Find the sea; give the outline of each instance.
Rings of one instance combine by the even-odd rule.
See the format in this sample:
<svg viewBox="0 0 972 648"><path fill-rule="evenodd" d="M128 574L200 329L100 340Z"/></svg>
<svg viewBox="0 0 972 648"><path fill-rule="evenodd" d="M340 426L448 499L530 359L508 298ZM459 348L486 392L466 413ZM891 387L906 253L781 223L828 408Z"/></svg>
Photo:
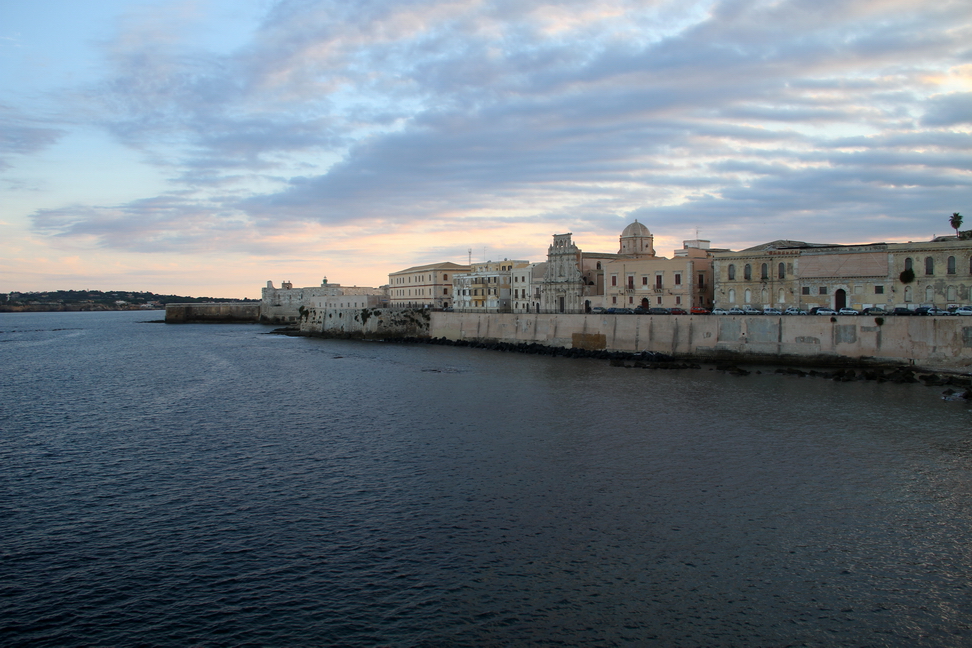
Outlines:
<svg viewBox="0 0 972 648"><path fill-rule="evenodd" d="M843 382L762 371L739 377L708 367L667 371L617 367L603 360L548 357L444 346L285 337L262 325L162 325L160 311L141 312L0 314L0 646L972 646L972 408L921 384Z"/></svg>

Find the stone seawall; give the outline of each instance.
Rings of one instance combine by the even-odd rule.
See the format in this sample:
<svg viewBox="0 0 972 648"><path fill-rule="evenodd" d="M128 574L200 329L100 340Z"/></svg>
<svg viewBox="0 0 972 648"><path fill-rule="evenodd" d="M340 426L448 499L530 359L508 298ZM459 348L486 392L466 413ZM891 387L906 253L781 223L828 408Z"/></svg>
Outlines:
<svg viewBox="0 0 972 648"><path fill-rule="evenodd" d="M972 318L954 317L895 317L879 318L860 316L827 317L821 316L669 316L630 315L484 314L433 312L428 335L453 340L499 341L517 343L537 343L550 346L632 352L651 351L700 360L755 359L794 362L805 361L843 363L913 364L924 367L966 371L972 370Z"/></svg>
<svg viewBox="0 0 972 648"><path fill-rule="evenodd" d="M258 322L260 318L260 303L184 303L182 304L166 304L165 323L251 323Z"/></svg>
<svg viewBox="0 0 972 648"><path fill-rule="evenodd" d="M424 309L398 309L362 308L360 309L311 309L303 311L299 322L299 329L302 334L313 336L373 339L389 339L411 337L430 337L430 323L431 311Z"/></svg>

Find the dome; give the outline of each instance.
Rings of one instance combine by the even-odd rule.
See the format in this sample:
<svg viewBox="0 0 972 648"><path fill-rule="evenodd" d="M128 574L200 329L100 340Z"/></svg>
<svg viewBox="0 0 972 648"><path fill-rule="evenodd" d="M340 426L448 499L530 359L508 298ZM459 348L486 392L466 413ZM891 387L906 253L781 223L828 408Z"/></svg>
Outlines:
<svg viewBox="0 0 972 648"><path fill-rule="evenodd" d="M623 231L621 235L622 238L648 236L652 235L647 227L635 220L635 221L627 226Z"/></svg>

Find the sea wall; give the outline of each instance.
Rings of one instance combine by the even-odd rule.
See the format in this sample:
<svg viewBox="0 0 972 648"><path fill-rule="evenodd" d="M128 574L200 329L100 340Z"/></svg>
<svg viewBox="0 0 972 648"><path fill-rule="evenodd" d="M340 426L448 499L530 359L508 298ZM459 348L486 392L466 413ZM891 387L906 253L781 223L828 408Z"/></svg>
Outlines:
<svg viewBox="0 0 972 648"><path fill-rule="evenodd" d="M954 317L895 317L879 318L860 316L827 317L823 316L687 316L526 314L485 314L432 312L429 335L454 340L498 341L544 344L550 346L635 352L646 351L693 357L699 360L758 359L785 361L902 363L957 370L972 370L972 318Z"/></svg>
<svg viewBox="0 0 972 648"><path fill-rule="evenodd" d="M260 318L260 303L182 303L180 304L167 304L165 312L165 323L243 323L258 322Z"/></svg>
<svg viewBox="0 0 972 648"><path fill-rule="evenodd" d="M307 335L329 337L341 337L371 339L385 339L409 337L430 337L430 321L432 313L426 309L399 309L377 308L344 309L324 308L311 308L303 310L299 322L300 332Z"/></svg>

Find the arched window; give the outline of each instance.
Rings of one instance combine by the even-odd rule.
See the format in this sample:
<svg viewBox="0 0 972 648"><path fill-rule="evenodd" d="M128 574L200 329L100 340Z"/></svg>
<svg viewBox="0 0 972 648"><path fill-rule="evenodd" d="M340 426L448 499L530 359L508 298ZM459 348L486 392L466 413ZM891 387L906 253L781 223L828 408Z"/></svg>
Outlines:
<svg viewBox="0 0 972 648"><path fill-rule="evenodd" d="M745 299L744 303L746 304L750 304L751 302L751 290L747 289L745 291Z"/></svg>
<svg viewBox="0 0 972 648"><path fill-rule="evenodd" d="M954 256L949 256L947 259L947 274L956 274L956 261Z"/></svg>
<svg viewBox="0 0 972 648"><path fill-rule="evenodd" d="M785 277L785 263L781 262L778 265L778 278L780 279L784 279Z"/></svg>
<svg viewBox="0 0 972 648"><path fill-rule="evenodd" d="M933 286L926 286L925 301L928 303L932 303L934 300L934 290Z"/></svg>
<svg viewBox="0 0 972 648"><path fill-rule="evenodd" d="M913 301L913 290L911 285L906 285L904 292L904 301L909 303Z"/></svg>
<svg viewBox="0 0 972 648"><path fill-rule="evenodd" d="M784 289L780 288L778 294L778 303L780 304L784 304L785 302L785 293Z"/></svg>
<svg viewBox="0 0 972 648"><path fill-rule="evenodd" d="M911 258L906 258L905 261L905 265L904 263L905 270L911 270L913 269L912 260Z"/></svg>
<svg viewBox="0 0 972 648"><path fill-rule="evenodd" d="M925 258L925 275L934 275L934 262L933 258L929 256Z"/></svg>
<svg viewBox="0 0 972 648"><path fill-rule="evenodd" d="M744 280L751 280L752 277L751 266L750 264L746 264L744 267ZM748 304L748 299L747 302Z"/></svg>
<svg viewBox="0 0 972 648"><path fill-rule="evenodd" d="M953 286L948 286L946 293L948 302L954 302L956 299L956 288L953 284Z"/></svg>
<svg viewBox="0 0 972 648"><path fill-rule="evenodd" d="M601 270L602 269L601 264L601 262L597 262L596 268L597 270Z"/></svg>
<svg viewBox="0 0 972 648"><path fill-rule="evenodd" d="M734 264L729 264L728 269L728 280L735 280L735 268Z"/></svg>
<svg viewBox="0 0 972 648"><path fill-rule="evenodd" d="M729 296L729 303L735 305L736 301L735 289L730 289L728 294Z"/></svg>
<svg viewBox="0 0 972 648"><path fill-rule="evenodd" d="M761 266L761 280L767 280L768 278L768 264L764 263Z"/></svg>

